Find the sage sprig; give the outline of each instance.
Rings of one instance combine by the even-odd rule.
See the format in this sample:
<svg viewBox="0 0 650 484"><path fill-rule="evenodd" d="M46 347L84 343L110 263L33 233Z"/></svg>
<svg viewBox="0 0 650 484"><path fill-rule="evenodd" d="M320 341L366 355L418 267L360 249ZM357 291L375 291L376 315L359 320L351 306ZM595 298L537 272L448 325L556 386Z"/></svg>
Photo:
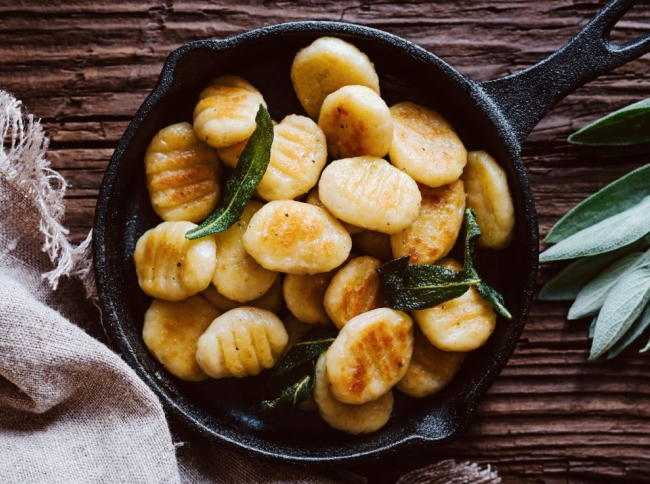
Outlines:
<svg viewBox="0 0 650 484"><path fill-rule="evenodd" d="M224 194L213 213L199 226L187 232L185 236L191 240L227 230L239 219L247 203L264 175L269 164L274 133L271 117L264 106L260 104L256 117L256 127L249 139L239 159L234 172L226 181Z"/></svg>
<svg viewBox="0 0 650 484"><path fill-rule="evenodd" d="M512 316L505 306L502 295L485 283L476 269L474 247L476 239L481 236L481 232L472 209L467 209L465 213L465 257L463 269L459 271L455 271L434 265L409 264L409 256L396 259L385 264L377 270L384 292L387 296L385 302L388 307L404 311L429 308L463 295L470 287L475 286L479 293L492 304L498 314L510 320Z"/></svg>

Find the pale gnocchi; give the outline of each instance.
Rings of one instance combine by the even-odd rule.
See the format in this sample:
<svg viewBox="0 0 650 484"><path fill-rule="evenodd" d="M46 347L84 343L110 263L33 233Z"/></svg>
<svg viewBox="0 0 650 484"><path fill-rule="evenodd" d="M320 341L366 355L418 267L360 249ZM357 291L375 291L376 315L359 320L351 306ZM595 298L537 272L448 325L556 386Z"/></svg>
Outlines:
<svg viewBox="0 0 650 484"><path fill-rule="evenodd" d="M264 369L272 367L284 351L288 341L288 336L282 321L272 312L258 308L248 307L241 307L229 311L216 318L198 340L196 356L196 360L201 369L212 378L241 377L257 375Z"/></svg>
<svg viewBox="0 0 650 484"><path fill-rule="evenodd" d="M283 285L283 294L288 310L299 320L307 324L325 325L329 324L330 320L328 314L325 309L323 299L326 291L334 274L330 272L308 275L301 275L289 274L285 277Z"/></svg>
<svg viewBox="0 0 650 484"><path fill-rule="evenodd" d="M332 215L348 223L364 228L390 234L396 233L410 226L418 216L421 202L421 195L416 183L413 179L381 158L369 157L357 157L337 160L331 163L323 170L319 184L319 195L322 202Z"/></svg>
<svg viewBox="0 0 650 484"><path fill-rule="evenodd" d="M379 80L373 64L366 55L353 45L340 39L331 37L322 37L297 53L291 67L291 78L295 92L300 102L307 113L312 119L318 119L319 113L324 100L329 94L344 86L351 85L359 85L366 86L379 94Z"/></svg>
<svg viewBox="0 0 650 484"><path fill-rule="evenodd" d="M310 190L305 201L306 203L320 207L326 209L326 208L320 199L318 191L318 186L316 186L311 190ZM341 222L343 226L347 231L351 235L353 235L364 231L364 229L355 226L342 221Z"/></svg>
<svg viewBox="0 0 650 484"><path fill-rule="evenodd" d="M199 222L206 218L214 209L219 199L221 190L219 177L220 169L219 161L214 150L196 137L192 127L189 123L184 122L172 125L162 129L154 137L148 147L145 156L145 166L147 186L154 211L165 221L180 221Z"/></svg>
<svg viewBox="0 0 650 484"><path fill-rule="evenodd" d="M206 289L210 283L216 267L216 244L212 238L205 238L197 240L189 240L185 238L185 233L197 226L190 222L179 221L175 222L164 222L143 234L137 242L134 254L134 261L140 287L147 294L155 298L171 301L179 301L190 297Z"/></svg>
<svg viewBox="0 0 650 484"><path fill-rule="evenodd" d="M389 108L377 93L368 87L356 86L345 86L327 96L324 101L318 119L318 124L327 138L327 148L329 153L334 159L364 156L384 157L388 153L393 137L393 124Z"/></svg>
<svg viewBox="0 0 650 484"><path fill-rule="evenodd" d="M277 313L283 308L282 281L282 277L277 277L268 291L259 297L244 303L232 300L219 293L214 285L210 284L207 288L199 294L223 312L243 306L250 306L268 310Z"/></svg>

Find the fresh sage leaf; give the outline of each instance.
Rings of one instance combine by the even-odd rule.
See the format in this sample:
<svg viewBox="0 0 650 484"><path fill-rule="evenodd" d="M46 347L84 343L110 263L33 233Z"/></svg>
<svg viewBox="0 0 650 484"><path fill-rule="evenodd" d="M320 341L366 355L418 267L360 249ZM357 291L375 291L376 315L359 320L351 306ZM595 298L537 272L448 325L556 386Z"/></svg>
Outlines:
<svg viewBox="0 0 650 484"><path fill-rule="evenodd" d="M612 346L607 355L608 360L614 358L617 356L640 336L650 325L650 305L645 308L642 314L632 325L620 340Z"/></svg>
<svg viewBox="0 0 650 484"><path fill-rule="evenodd" d="M311 331L299 342L292 347L288 351L275 366L272 372L272 376L280 376L307 362L315 362L322 353L326 351L333 342L336 337L336 331L328 328L316 328Z"/></svg>
<svg viewBox="0 0 650 484"><path fill-rule="evenodd" d="M620 279L609 292L598 315L590 356L590 360L597 358L608 350L623 336L643 310L650 298L650 251L647 251L637 265L625 277Z"/></svg>
<svg viewBox="0 0 650 484"><path fill-rule="evenodd" d="M503 297L500 293L490 286L483 282L482 282L475 286L480 295L490 303L498 314L508 319L512 319L512 315L505 306L505 302Z"/></svg>
<svg viewBox="0 0 650 484"><path fill-rule="evenodd" d="M596 325L597 321L597 316L595 316L590 324L589 330L588 331L588 335L590 339L593 339L595 332Z"/></svg>
<svg viewBox="0 0 650 484"><path fill-rule="evenodd" d="M650 163L631 172L608 185L577 205L558 221L548 233L544 240L548 243L557 243L576 233L601 221L631 208L641 202L645 197L650 196Z"/></svg>
<svg viewBox="0 0 650 484"><path fill-rule="evenodd" d="M640 259L645 255L641 252L633 252L615 262L609 266L586 285L583 288L577 296L575 301L569 311L567 319L573 320L596 314L601 308L607 295L612 287L617 283L620 278L625 277L626 273L637 264Z"/></svg>
<svg viewBox="0 0 650 484"><path fill-rule="evenodd" d="M617 259L636 250L643 249L647 244L648 236L641 240L617 250L589 257L582 258L571 263L556 275L547 281L541 290L538 296L538 300L551 301L567 301L575 299L581 290L589 281Z"/></svg>
<svg viewBox="0 0 650 484"><path fill-rule="evenodd" d="M226 230L238 220L256 188L264 175L269 164L274 133L272 121L268 112L263 105L260 105L256 117L256 127L240 157L233 174L226 182L224 193L215 210L202 224L186 233L186 238L193 240Z"/></svg>
<svg viewBox="0 0 650 484"><path fill-rule="evenodd" d="M650 351L650 340L645 347L638 352L643 353L645 353L649 351Z"/></svg>
<svg viewBox="0 0 650 484"><path fill-rule="evenodd" d="M640 240L650 232L650 218L648 214L650 210L650 195L635 206L623 212L601 221L594 225L580 231L551 247L540 255L540 262L546 262L571 259L599 254L612 251Z"/></svg>
<svg viewBox="0 0 650 484"><path fill-rule="evenodd" d="M272 410L276 410L282 408L295 408L301 403L307 400L311 397L315 383L315 373L313 372L304 376L292 385L289 386L284 389L278 398L271 400L266 400L261 403L262 409L267 411Z"/></svg>
<svg viewBox="0 0 650 484"><path fill-rule="evenodd" d="M622 146L650 142L650 99L646 99L623 108L608 115L594 122L571 135L567 140L571 143L580 145L597 146Z"/></svg>

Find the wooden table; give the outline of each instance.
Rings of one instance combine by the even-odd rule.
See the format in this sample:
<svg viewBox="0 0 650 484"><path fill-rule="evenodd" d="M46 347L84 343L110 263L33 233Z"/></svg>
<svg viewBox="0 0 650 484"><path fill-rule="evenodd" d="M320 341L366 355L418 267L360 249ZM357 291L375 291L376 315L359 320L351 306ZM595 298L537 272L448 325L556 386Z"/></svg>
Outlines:
<svg viewBox="0 0 650 484"><path fill-rule="evenodd" d="M50 137L50 161L69 180L66 221L74 240L81 241L92 225L94 208L104 169L123 130L155 82L167 55L184 42L204 38L222 38L265 25L293 20L324 19L359 23L395 33L432 51L471 78L486 81L525 68L554 52L591 18L604 2L556 0L403 2L399 1L317 0L217 1L177 0L109 3L92 0L70 0L57 6L43 0L0 0L0 87L22 99L28 111L40 117ZM650 482L650 358L630 351L614 362L588 361L587 321L566 323L567 304L536 303L514 356L481 405L471 430L450 447L432 453L426 461L449 457L493 464L507 483ZM595 118L650 95L650 57L646 56L594 81L567 98L544 119L524 145L523 155L529 171L539 214L541 235L570 207L610 181L648 161L649 146L620 149L588 149L568 146L566 136ZM614 38L633 39L650 31L650 4L636 6L619 24ZM399 474L423 462L409 457L378 472L361 469L374 482L391 482ZM541 267L540 285L555 271L553 267Z"/></svg>

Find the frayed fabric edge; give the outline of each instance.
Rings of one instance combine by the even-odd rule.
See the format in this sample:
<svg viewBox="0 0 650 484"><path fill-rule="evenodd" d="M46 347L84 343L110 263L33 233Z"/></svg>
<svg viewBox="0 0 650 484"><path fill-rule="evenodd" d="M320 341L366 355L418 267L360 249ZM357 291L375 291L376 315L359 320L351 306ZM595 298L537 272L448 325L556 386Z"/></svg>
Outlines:
<svg viewBox="0 0 650 484"><path fill-rule="evenodd" d="M50 163L45 156L50 143L39 121L31 114L22 114L22 103L6 91L0 89L0 171L12 185L34 201L40 214L39 228L45 239L42 249L56 267L43 275L53 290L57 289L60 278L64 276L80 278L86 292L86 297L97 303L97 295L95 287L91 248L92 231L81 245L75 246L68 241L69 231L61 223L65 210L64 198L67 187L65 179L58 173L50 168Z"/></svg>
<svg viewBox="0 0 650 484"><path fill-rule="evenodd" d="M410 472L404 475L398 480L396 484L497 484L501 483L501 479L495 471L488 465L485 469L481 469L477 464L468 462L460 463L450 459L419 469Z"/></svg>

